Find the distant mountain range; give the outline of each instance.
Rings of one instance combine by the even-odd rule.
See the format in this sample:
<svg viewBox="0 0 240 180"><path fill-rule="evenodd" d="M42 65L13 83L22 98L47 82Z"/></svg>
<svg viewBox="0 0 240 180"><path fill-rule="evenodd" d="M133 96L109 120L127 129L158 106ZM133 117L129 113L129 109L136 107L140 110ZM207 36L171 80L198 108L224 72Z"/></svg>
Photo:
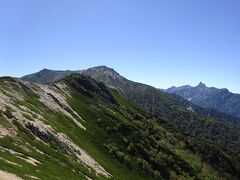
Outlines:
<svg viewBox="0 0 240 180"><path fill-rule="evenodd" d="M195 87L189 86L189 85L178 87L172 87L168 89L164 90L166 92L179 95L184 98L194 103L195 104L204 108L216 109L216 110L229 114L233 116L240 117L240 94L235 94L231 92L230 93L228 89L219 89L212 87L208 87L204 84L201 82Z"/></svg>

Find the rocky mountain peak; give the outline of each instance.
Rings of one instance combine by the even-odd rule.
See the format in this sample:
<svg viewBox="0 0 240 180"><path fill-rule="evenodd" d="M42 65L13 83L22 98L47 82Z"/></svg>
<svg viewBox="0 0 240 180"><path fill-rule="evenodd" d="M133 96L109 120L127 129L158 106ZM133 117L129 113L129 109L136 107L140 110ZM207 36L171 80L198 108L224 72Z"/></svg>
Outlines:
<svg viewBox="0 0 240 180"><path fill-rule="evenodd" d="M118 75L120 74L116 72L113 68L109 68L109 67L102 65L104 66L98 66L91 68L88 69L88 71L102 72L114 74Z"/></svg>
<svg viewBox="0 0 240 180"><path fill-rule="evenodd" d="M96 67L90 68L86 70L82 71L83 74L91 76L91 77L100 81L107 80L107 79L110 80L124 80L124 77L123 77L117 72L113 69L106 66L98 66Z"/></svg>
<svg viewBox="0 0 240 180"><path fill-rule="evenodd" d="M204 88L206 88L206 85L204 83L200 82L197 87Z"/></svg>

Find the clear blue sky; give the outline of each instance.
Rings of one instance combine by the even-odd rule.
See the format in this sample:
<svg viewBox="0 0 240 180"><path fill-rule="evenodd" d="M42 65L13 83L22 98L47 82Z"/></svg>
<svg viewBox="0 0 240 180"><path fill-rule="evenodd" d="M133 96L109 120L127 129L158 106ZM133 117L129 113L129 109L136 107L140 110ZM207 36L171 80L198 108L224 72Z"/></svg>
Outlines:
<svg viewBox="0 0 240 180"><path fill-rule="evenodd" d="M0 0L0 75L20 76L38 71L44 68L77 70L100 65L106 65L113 68L129 79L146 83L161 88L166 88L173 85L177 86L187 84L196 85L201 81L209 86L224 87L228 88L232 91L240 93L240 0L127 0Z"/></svg>

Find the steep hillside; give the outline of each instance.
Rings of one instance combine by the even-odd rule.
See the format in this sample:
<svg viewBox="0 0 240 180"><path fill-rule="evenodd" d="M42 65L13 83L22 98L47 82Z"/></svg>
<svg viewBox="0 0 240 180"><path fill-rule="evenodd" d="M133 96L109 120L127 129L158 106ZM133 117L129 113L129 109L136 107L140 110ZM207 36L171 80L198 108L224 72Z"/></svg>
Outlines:
<svg viewBox="0 0 240 180"><path fill-rule="evenodd" d="M0 79L0 150L0 169L4 171L8 171L15 174L24 179L55 179L58 177L74 179L82 179L93 178L110 177L110 174L100 165L84 150L56 125L53 123L60 123L63 128L66 123L79 128L79 131L87 131L83 124L84 121L79 114L72 109L68 104L66 100L68 91L59 93L54 90L58 85L63 89L64 84L56 84L56 87L52 85L37 85L6 77Z"/></svg>
<svg viewBox="0 0 240 180"><path fill-rule="evenodd" d="M189 86L176 87L172 87L166 90L165 91L169 93L173 93L181 96L184 98L189 100L195 104L205 108L209 108L216 109L222 112L230 114L230 115L240 117L240 95L229 92L227 89L219 89L212 87L207 87L205 84L201 83L199 85L195 87Z"/></svg>
<svg viewBox="0 0 240 180"><path fill-rule="evenodd" d="M184 133L212 140L224 146L226 146L240 153L240 133L239 131L240 127L230 123L214 118L202 116L183 106L183 104L179 103L179 100L175 100L172 96L162 92L157 89L150 86L144 84L138 83L128 80L120 75L112 69L105 67L97 67L95 68L91 68L83 72L88 75L104 83L108 86L113 88L117 90L124 96L136 104L140 107L148 112L159 120L163 120L168 122L168 124L172 125L177 128L181 129Z"/></svg>
<svg viewBox="0 0 240 180"><path fill-rule="evenodd" d="M228 150L205 140L185 135L176 129L169 127L166 123L158 121L150 115L139 109L133 104L124 98L115 90L107 88L105 85L85 76L74 74L57 82L43 85L30 83L20 80L5 77L0 79L0 134L0 175L30 179L131 179L221 179L240 179L240 161L239 156Z"/></svg>
<svg viewBox="0 0 240 180"><path fill-rule="evenodd" d="M116 72L112 69L105 66L91 68L83 71L79 71L77 72L89 76L100 82L102 82L109 87L116 89L122 95L142 109L146 111L156 118L160 121L165 121L169 124L179 129L184 133L213 141L223 146L230 148L236 152L240 152L240 127L228 122L230 120L222 121L225 117L223 116L219 119L215 118L221 114L215 114L211 112L210 117L205 117L208 111L200 111L201 109L195 108L195 110L198 110L197 113L192 111L191 107L187 107L180 99L184 100L183 98L176 96L178 97L173 98L173 96L165 93L153 87L143 84L134 82L127 79L122 76ZM33 75L36 79L39 75L38 73ZM199 115L199 113L205 115L203 116ZM47 73L53 73L51 71Z"/></svg>

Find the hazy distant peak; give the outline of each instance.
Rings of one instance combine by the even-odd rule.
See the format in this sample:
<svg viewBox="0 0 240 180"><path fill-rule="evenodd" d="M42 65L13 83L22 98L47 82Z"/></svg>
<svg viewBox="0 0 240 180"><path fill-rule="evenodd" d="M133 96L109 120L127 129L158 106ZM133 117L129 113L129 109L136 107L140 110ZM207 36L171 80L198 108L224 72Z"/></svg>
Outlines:
<svg viewBox="0 0 240 180"><path fill-rule="evenodd" d="M49 69L45 68L40 71L49 71Z"/></svg>
<svg viewBox="0 0 240 180"><path fill-rule="evenodd" d="M41 70L38 72L41 73L52 71L50 70L45 68Z"/></svg>
<svg viewBox="0 0 240 180"><path fill-rule="evenodd" d="M197 86L198 87L204 88L207 87L204 83L200 82Z"/></svg>
<svg viewBox="0 0 240 180"><path fill-rule="evenodd" d="M37 73L43 73L56 72L74 72L76 71L64 70L54 70L45 68L41 70Z"/></svg>
<svg viewBox="0 0 240 180"><path fill-rule="evenodd" d="M225 113L229 114L233 116L240 117L240 95L238 94L231 93L228 89L224 88L220 89L213 87L207 87L204 83L200 82L197 86L193 87L189 86L183 86L174 88L172 87L168 89L165 90L165 92L172 93L179 95L188 100L189 100L195 104L204 108L207 108L216 109L224 113Z"/></svg>

